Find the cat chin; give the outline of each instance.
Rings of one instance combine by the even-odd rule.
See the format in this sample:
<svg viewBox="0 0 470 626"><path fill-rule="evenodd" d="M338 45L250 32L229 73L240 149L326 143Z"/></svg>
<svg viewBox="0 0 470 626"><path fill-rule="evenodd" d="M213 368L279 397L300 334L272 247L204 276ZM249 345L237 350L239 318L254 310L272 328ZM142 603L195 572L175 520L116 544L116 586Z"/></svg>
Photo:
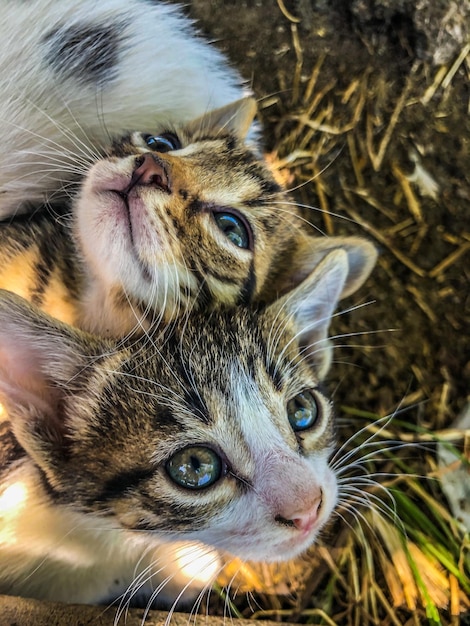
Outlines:
<svg viewBox="0 0 470 626"><path fill-rule="evenodd" d="M103 296L117 285L122 285L122 292L155 308L167 306L171 309L176 306L181 296L179 286L186 286L189 291L197 287L195 279L189 272L179 265L173 255L168 253L170 246L162 237L163 228L156 223L156 217L149 215L146 201L133 189L127 197L112 188L113 184L111 180L97 182L97 175L90 175L80 197L76 201L76 230L78 242L90 270L91 279L101 285ZM115 186L124 188L123 181L115 179ZM153 195L159 194L154 190Z"/></svg>
<svg viewBox="0 0 470 626"><path fill-rule="evenodd" d="M262 531L245 535L236 531L220 541L214 542L209 533L207 538L209 543L222 552L227 553L244 561L261 562L273 562L286 561L297 557L305 553L315 542L329 515L322 518L316 526L307 533L302 533L294 529L286 529L283 534L289 536L280 537L277 531L271 537L268 530Z"/></svg>
<svg viewBox="0 0 470 626"><path fill-rule="evenodd" d="M315 542L320 531L320 526L306 535L299 536L298 531L292 530L296 535L283 540L274 540L271 542L266 537L259 541L254 543L251 549L246 550L240 549L236 551L236 555L243 560L259 562L273 562L286 561L297 557L305 553Z"/></svg>

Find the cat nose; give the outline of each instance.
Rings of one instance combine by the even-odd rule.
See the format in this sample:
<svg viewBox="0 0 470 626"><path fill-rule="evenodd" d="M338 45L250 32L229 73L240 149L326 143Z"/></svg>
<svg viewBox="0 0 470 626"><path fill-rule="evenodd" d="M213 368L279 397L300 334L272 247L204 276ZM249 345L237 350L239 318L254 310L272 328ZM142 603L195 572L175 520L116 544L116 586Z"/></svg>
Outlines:
<svg viewBox="0 0 470 626"><path fill-rule="evenodd" d="M321 493L316 497L314 498L305 510L298 510L292 513L280 513L275 518L276 521L282 524L293 527L300 531L307 533L313 528L318 519L319 512L322 504L322 495Z"/></svg>
<svg viewBox="0 0 470 626"><path fill-rule="evenodd" d="M307 532L311 530L315 524L318 518L318 513L320 506L320 501L317 507L313 510L307 513L298 515L298 516L292 519L293 524L296 529L300 531Z"/></svg>
<svg viewBox="0 0 470 626"><path fill-rule="evenodd" d="M132 175L131 186L139 185L154 186L168 193L171 193L171 189L169 177L164 164L157 156L150 153L146 153L135 158L135 168Z"/></svg>

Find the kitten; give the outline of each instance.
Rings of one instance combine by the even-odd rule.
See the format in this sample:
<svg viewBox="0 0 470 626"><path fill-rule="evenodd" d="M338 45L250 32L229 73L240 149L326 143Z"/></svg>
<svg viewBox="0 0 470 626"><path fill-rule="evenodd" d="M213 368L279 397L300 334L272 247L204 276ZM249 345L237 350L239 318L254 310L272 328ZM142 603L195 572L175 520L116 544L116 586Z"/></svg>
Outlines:
<svg viewBox="0 0 470 626"><path fill-rule="evenodd" d="M69 214L58 216L51 210L17 218L0 224L0 287L9 289L28 299L58 319L104 336L120 337L134 331L142 332L157 320L165 323L192 307L210 309L216 306L255 302L270 302L303 279L327 252L335 248L347 248L355 252L350 256L362 268L366 262L370 271L377 256L373 245L357 238L315 238L302 232L298 216L284 206L285 196L262 161L243 142L256 112L254 100L246 98L211 112L179 128L162 129L152 134L136 132L122 136L111 144L107 154L86 166L83 180L73 198Z"/></svg>
<svg viewBox="0 0 470 626"><path fill-rule="evenodd" d="M0 225L0 286L13 290L63 321L100 334L115 337L145 330L154 320L167 322L193 306L232 305L248 301L270 302L304 277L331 248L356 245L354 240L319 240L301 235L294 211L286 210L285 197L258 155L253 128L255 105L251 98L235 100L243 94L239 79L215 48L199 38L178 7L141 0L82 0L32 0L26 4L3 0L0 30L0 113L3 135L0 151L0 219L25 210L34 215L9 225ZM38 207L43 200L54 203L58 221ZM372 268L376 256L371 245L367 253ZM110 137L120 136L110 147Z"/></svg>
<svg viewBox="0 0 470 626"><path fill-rule="evenodd" d="M76 162L107 145L109 136L135 128L157 128L162 124L181 124L247 95L248 89L242 87L240 78L220 52L197 34L191 22L178 6L144 0L31 0L27 2L0 0L2 19L0 23L0 118L3 140L0 145L0 219L63 194L62 187L69 182Z"/></svg>
<svg viewBox="0 0 470 626"><path fill-rule="evenodd" d="M328 325L339 298L356 287L368 274L367 263L361 267L347 250L334 250L297 286L265 308L242 304L236 310L192 311L159 331L131 341L99 338L56 321L7 291L0 293L0 398L7 410L0 419L0 592L70 602L100 603L137 594L151 602L156 595L175 600L178 586L191 584L171 555L172 542L198 542L246 559L268 561L288 559L304 551L314 541L336 504L337 482L328 462L334 439L334 411L320 384L329 365L331 349L327 340ZM216 555L207 548L209 561Z"/></svg>

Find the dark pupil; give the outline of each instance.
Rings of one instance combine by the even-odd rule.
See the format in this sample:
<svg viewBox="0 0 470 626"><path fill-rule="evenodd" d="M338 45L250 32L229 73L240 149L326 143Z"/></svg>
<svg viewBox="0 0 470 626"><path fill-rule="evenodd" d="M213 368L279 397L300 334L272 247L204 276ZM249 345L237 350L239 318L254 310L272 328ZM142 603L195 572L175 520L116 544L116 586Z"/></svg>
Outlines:
<svg viewBox="0 0 470 626"><path fill-rule="evenodd" d="M288 418L293 430L298 431L308 429L314 424L318 417L318 408L315 400L313 396L310 392L304 392L299 394L289 402L287 407L288 413Z"/></svg>
<svg viewBox="0 0 470 626"><path fill-rule="evenodd" d="M215 221L222 232L226 235L229 240L237 246L245 249L249 247L249 238L247 230L242 220L236 216L229 213L215 213Z"/></svg>
<svg viewBox="0 0 470 626"><path fill-rule="evenodd" d="M180 147L177 138L170 135L160 135L158 136L147 136L145 140L148 146L153 150L159 152L166 152L178 149Z"/></svg>
<svg viewBox="0 0 470 626"><path fill-rule="evenodd" d="M179 451L167 462L167 472L174 482L181 486L191 489L202 489L211 485L220 478L222 471L222 464L220 458L214 451L209 448L194 446Z"/></svg>
<svg viewBox="0 0 470 626"><path fill-rule="evenodd" d="M201 466L201 464L198 458L194 456L191 456L190 459L191 466L193 471L197 472L200 470Z"/></svg>

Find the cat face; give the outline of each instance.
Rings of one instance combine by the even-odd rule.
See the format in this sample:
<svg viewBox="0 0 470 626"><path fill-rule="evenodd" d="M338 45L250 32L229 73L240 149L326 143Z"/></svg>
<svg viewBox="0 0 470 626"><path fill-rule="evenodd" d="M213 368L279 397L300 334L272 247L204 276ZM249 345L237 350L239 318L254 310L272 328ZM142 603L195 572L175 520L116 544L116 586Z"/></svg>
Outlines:
<svg viewBox="0 0 470 626"><path fill-rule="evenodd" d="M62 222L49 212L39 212L30 218L5 223L0 230L0 286L27 298L58 319L104 336L121 337L132 333L141 334L155 322L168 323L190 309L211 310L222 306L254 303L267 304L299 285L328 253L335 249L345 249L348 254L351 281L348 288L351 293L364 280L374 265L376 252L370 243L355 237L313 237L304 232L295 212L286 209L285 197L264 165L247 146L244 137L252 123L255 107L253 99L246 99L209 113L174 132L149 135L135 132L114 142L106 157L99 157L88 166L72 207L72 229L67 218Z"/></svg>
<svg viewBox="0 0 470 626"><path fill-rule="evenodd" d="M333 311L351 276L346 251L334 251L294 290L261 311L241 304L238 310L212 312L211 316L195 311L156 334L126 343L102 340L60 324L4 291L0 300L0 388L16 438L39 471L48 497L57 505L69 507L91 518L104 516L124 532L173 541L198 540L247 559L278 560L296 555L310 545L328 518L336 502L337 482L328 464L334 433L332 408L319 383L328 361L327 327Z"/></svg>
<svg viewBox="0 0 470 626"><path fill-rule="evenodd" d="M96 279L117 302L133 301L166 312L165 319L172 318L191 304L210 306L214 300L220 304L248 303L262 296L267 278L293 227L293 216L283 208L281 190L263 163L244 143L244 136L251 124L256 109L253 99L245 99L227 107L214 111L176 131L153 134L134 133L115 141L107 157L100 160L91 167L75 205L76 233L85 257Z"/></svg>

